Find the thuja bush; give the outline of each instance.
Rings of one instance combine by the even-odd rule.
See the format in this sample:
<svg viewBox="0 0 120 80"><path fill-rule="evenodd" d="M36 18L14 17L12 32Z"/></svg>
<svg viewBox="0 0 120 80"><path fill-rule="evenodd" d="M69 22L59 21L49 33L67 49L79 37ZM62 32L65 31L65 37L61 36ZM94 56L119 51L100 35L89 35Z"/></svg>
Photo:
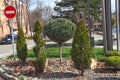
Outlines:
<svg viewBox="0 0 120 80"><path fill-rule="evenodd" d="M90 42L87 30L86 31L86 27L83 21L80 21L80 22L77 26L75 33L73 37L73 40L71 53L72 59L74 63L75 68L81 71L82 76L83 74L85 69L89 69L91 64L92 50L91 45L90 47Z"/></svg>
<svg viewBox="0 0 120 80"><path fill-rule="evenodd" d="M47 36L52 40L56 42L59 46L60 59L62 62L62 43L67 41L68 40L72 38L75 30L75 26L76 28L75 24L68 20L63 18L56 18L58 19L50 20L50 21L46 23L44 30Z"/></svg>
<svg viewBox="0 0 120 80"><path fill-rule="evenodd" d="M41 37L42 31L42 25L41 25L39 20L37 20L35 24L33 29L35 33L33 37L34 42L36 43L33 49L34 52L37 58L33 61L33 63L35 67L35 71L38 75L38 73L43 73L44 71L46 59L46 55L43 48L44 44L44 42L42 36Z"/></svg>
<svg viewBox="0 0 120 80"><path fill-rule="evenodd" d="M40 54L43 49L44 43L43 39L41 35L42 31L42 25L41 25L39 20L37 20L33 28L33 31L36 33L33 35L33 39L35 43L35 45L33 49L34 52L36 57L39 57Z"/></svg>
<svg viewBox="0 0 120 80"><path fill-rule="evenodd" d="M16 46L18 58L23 62L21 63L25 63L27 56L27 46L26 41L23 30L21 29L23 28L19 28L18 30L18 34Z"/></svg>
<svg viewBox="0 0 120 80"><path fill-rule="evenodd" d="M112 57L107 57L105 61L105 63L108 67L109 66L116 68L120 68L120 56L110 56Z"/></svg>
<svg viewBox="0 0 120 80"><path fill-rule="evenodd" d="M35 70L36 74L43 73L45 68L46 59L47 57L44 51L41 51L41 52L40 56L33 61L33 63L35 66Z"/></svg>
<svg viewBox="0 0 120 80"><path fill-rule="evenodd" d="M107 57L114 56L119 56L120 58L120 52L118 51L107 51L106 55Z"/></svg>

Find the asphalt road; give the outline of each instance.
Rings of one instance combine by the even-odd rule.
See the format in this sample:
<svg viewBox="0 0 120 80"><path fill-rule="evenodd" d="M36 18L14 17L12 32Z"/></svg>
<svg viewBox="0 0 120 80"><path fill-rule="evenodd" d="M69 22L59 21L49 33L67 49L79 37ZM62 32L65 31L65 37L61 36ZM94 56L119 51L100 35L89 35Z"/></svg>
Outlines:
<svg viewBox="0 0 120 80"><path fill-rule="evenodd" d="M12 55L13 55L13 51L12 44L3 44L5 45L0 45L0 59L3 59L8 57ZM45 47L48 48L46 47L51 47L58 46L56 43L50 40L47 40L45 43ZM29 40L28 39L27 44L28 49L31 49L35 44L33 40ZM72 38L71 40L67 41L64 46L70 46L72 42ZM15 49L14 53L15 51L16 53L16 43L14 47Z"/></svg>
<svg viewBox="0 0 120 80"><path fill-rule="evenodd" d="M3 44L5 45L0 45L0 59L3 58L5 58L11 55L13 55L13 49L12 44ZM35 45L33 40L29 40L28 39L27 44L28 49L32 48L34 45ZM15 49L15 53L16 51L16 43L14 47Z"/></svg>
<svg viewBox="0 0 120 80"><path fill-rule="evenodd" d="M3 59L11 55L13 55L13 51L12 44L7 44L3 45L0 45L0 59ZM49 40L44 43L46 44L45 47L48 48L46 47L51 47L58 46L55 42L51 41L49 41ZM28 39L27 44L28 49L32 48L35 44L33 40L29 40ZM93 36L95 40L95 42L99 40L102 40L104 38L100 35L92 34L92 38ZM72 42L72 38L71 40L67 41L64 46L70 46ZM114 43L113 48L116 49L117 49L116 42L115 40ZM101 48L104 46L102 45L98 46L94 46L97 47ZM16 44L15 45L14 49L15 47L16 48ZM16 52L16 50L15 48L15 52Z"/></svg>

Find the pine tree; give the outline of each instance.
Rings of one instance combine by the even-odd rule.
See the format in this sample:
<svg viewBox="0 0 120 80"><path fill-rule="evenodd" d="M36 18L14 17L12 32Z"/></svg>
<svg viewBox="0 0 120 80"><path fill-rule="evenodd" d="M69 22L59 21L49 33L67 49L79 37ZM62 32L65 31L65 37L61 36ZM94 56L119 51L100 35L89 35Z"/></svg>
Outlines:
<svg viewBox="0 0 120 80"><path fill-rule="evenodd" d="M81 71L82 76L84 72L84 69L86 69L90 68L92 54L91 45L90 47L90 42L87 30L86 29L85 25L83 21L80 21L80 23L78 25L73 38L72 48L71 53L72 59L74 63L74 65L78 70L82 70Z"/></svg>
<svg viewBox="0 0 120 80"><path fill-rule="evenodd" d="M46 24L44 29L47 36L52 40L56 42L59 46L60 60L62 64L62 46L63 42L65 42L73 37L74 32L76 27L76 25L69 20L62 18L59 18L51 20Z"/></svg>
<svg viewBox="0 0 120 80"><path fill-rule="evenodd" d="M87 1L89 0L62 0L58 2L56 2L56 7L55 5L54 9L57 13L58 14L52 17L55 18L60 18L58 17L66 18L72 21L77 24L79 23L80 19L82 19L87 20L88 18L88 5ZM101 1L99 0L90 0L90 10L91 20L98 21L100 21L100 17L98 16L101 16L102 12L100 9L102 8Z"/></svg>
<svg viewBox="0 0 120 80"><path fill-rule="evenodd" d="M27 56L27 46L26 41L23 30L21 29L23 28L19 28L18 31L18 36L16 46L18 58L22 61L23 65L25 63Z"/></svg>

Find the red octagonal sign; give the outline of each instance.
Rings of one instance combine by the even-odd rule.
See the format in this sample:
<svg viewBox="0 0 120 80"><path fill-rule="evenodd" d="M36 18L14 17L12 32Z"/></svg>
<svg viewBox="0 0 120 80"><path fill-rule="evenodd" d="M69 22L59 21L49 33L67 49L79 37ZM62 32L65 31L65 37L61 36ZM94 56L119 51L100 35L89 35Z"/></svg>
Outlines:
<svg viewBox="0 0 120 80"><path fill-rule="evenodd" d="M4 13L7 18L11 18L10 19L15 17L16 15L16 10L14 6L8 5L10 6L8 6L4 9Z"/></svg>

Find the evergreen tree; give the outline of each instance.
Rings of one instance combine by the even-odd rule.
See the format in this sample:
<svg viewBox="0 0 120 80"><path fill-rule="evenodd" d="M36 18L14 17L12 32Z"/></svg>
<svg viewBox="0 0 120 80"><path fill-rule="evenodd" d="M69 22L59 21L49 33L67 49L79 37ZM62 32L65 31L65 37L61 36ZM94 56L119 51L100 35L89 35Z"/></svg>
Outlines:
<svg viewBox="0 0 120 80"><path fill-rule="evenodd" d="M37 58L33 61L33 63L35 66L35 70L36 74L41 73L45 72L44 71L46 59L47 57L43 48L44 44L44 43L43 39L41 35L42 31L42 24L41 26L40 22L38 18L34 26L34 28L33 28L35 33L33 37L34 42L36 43L33 49L34 52Z"/></svg>
<svg viewBox="0 0 120 80"><path fill-rule="evenodd" d="M52 40L56 42L59 46L60 60L62 63L62 46L63 42L65 42L73 37L73 36L76 26L75 24L68 20L63 18L56 18L58 19L51 20L46 24L44 29L47 36Z"/></svg>
<svg viewBox="0 0 120 80"><path fill-rule="evenodd" d="M81 71L82 76L85 68L86 69L90 68L92 54L92 50L90 44L88 33L86 29L85 25L83 21L80 21L80 22L77 27L73 38L72 48L71 53L72 59L74 63L74 65L78 70L82 70Z"/></svg>
<svg viewBox="0 0 120 80"><path fill-rule="evenodd" d="M85 23L88 18L88 5L87 1L89 0L61 0L60 2L56 2L56 7L55 5L54 9L57 13L57 15L52 17L55 18L61 17L69 19L77 24L78 22L79 24L80 19L84 19L85 21ZM90 9L91 20L94 21L100 21L100 17L102 13L101 9L100 11L101 7L101 1L99 0L90 0L90 5L89 9Z"/></svg>
<svg viewBox="0 0 120 80"><path fill-rule="evenodd" d="M18 58L22 61L23 65L25 63L27 56L27 46L26 41L23 30L21 29L23 28L19 28L18 31L18 36L16 46Z"/></svg>
<svg viewBox="0 0 120 80"><path fill-rule="evenodd" d="M34 42L36 43L33 49L34 52L36 57L40 57L39 56L41 52L41 50L43 50L44 41L43 40L41 35L42 31L42 25L41 25L39 20L37 20L35 24L33 29L35 33L33 37Z"/></svg>

